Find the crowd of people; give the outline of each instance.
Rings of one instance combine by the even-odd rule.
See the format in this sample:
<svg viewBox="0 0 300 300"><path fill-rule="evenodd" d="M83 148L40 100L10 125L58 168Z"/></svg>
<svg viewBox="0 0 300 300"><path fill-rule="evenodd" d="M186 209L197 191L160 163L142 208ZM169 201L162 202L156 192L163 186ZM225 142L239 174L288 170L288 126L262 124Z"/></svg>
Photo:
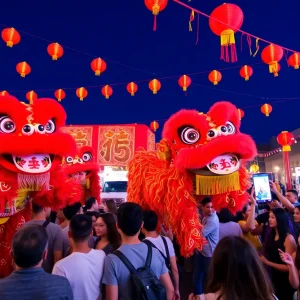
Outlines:
<svg viewBox="0 0 300 300"><path fill-rule="evenodd" d="M14 236L12 244L12 254L15 272L0 281L0 298L5 300L10 299L92 299L124 300L129 299L159 299L176 300L183 299L180 292L180 282L186 273L182 272L181 258L175 236L164 225L160 226L156 211L144 210L136 203L124 203L118 208L113 200L107 200L101 208L95 198L89 198L83 207L79 202L53 213L50 208L37 206L33 201L32 205L33 217ZM271 182L272 200L264 210L258 212L256 199L249 193L249 203L235 217L225 208L218 213L215 212L210 198L203 198L199 207L203 235L207 241L202 250L193 254L193 293L189 295L189 300L195 299L244 300L298 299L297 291L299 284L300 258L300 206L298 206L298 193L294 190L290 190L284 195L278 191L275 184Z"/></svg>

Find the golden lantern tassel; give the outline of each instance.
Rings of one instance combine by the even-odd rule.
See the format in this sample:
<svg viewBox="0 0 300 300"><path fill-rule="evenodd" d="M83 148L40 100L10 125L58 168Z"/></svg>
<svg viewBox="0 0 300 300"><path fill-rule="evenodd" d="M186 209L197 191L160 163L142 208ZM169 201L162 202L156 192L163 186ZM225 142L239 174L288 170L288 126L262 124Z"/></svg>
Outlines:
<svg viewBox="0 0 300 300"><path fill-rule="evenodd" d="M259 40L261 39L257 38L256 39L256 50L254 54L253 55L254 58L256 56L258 52L260 47L259 46Z"/></svg>
<svg viewBox="0 0 300 300"><path fill-rule="evenodd" d="M194 10L192 10L190 15L189 26L189 30L191 33L192 29L192 23L194 20L194 14L195 14Z"/></svg>
<svg viewBox="0 0 300 300"><path fill-rule="evenodd" d="M278 65L277 61L272 61L269 65L269 72L274 74L274 77L277 77L278 75Z"/></svg>
<svg viewBox="0 0 300 300"><path fill-rule="evenodd" d="M282 149L284 152L290 152L291 150L291 146L289 145L284 145Z"/></svg>
<svg viewBox="0 0 300 300"><path fill-rule="evenodd" d="M231 29L227 29L229 30L224 30L221 34L221 46L226 46L230 45L235 44L235 40L234 31Z"/></svg>

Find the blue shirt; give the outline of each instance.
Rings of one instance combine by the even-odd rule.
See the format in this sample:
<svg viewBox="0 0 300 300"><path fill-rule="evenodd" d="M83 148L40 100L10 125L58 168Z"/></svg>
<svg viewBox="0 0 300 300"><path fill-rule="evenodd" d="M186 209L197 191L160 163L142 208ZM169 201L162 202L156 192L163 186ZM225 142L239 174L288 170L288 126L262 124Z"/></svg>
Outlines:
<svg viewBox="0 0 300 300"><path fill-rule="evenodd" d="M36 300L40 299L47 300L73 300L73 295L71 287L69 281L64 277L53 275L47 273L41 268L32 268L28 269L24 269L15 271L9 276L1 280L0 281L0 300Z"/></svg>
<svg viewBox="0 0 300 300"><path fill-rule="evenodd" d="M219 241L219 220L215 211L213 214L209 216L204 216L202 220L202 227L203 225L202 232L203 236L205 237L208 243L204 245L201 252L203 256L208 257L212 257L214 251Z"/></svg>

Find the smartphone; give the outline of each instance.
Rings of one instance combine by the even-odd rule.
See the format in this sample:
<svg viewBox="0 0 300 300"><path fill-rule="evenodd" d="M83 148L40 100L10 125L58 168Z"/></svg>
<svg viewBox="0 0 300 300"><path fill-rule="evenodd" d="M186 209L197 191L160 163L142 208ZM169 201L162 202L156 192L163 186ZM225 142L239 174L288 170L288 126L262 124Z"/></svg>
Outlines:
<svg viewBox="0 0 300 300"><path fill-rule="evenodd" d="M268 173L256 173L258 174L253 174L253 181L255 193L256 200L258 204L261 203L271 202L272 198L270 186L270 182L269 175Z"/></svg>

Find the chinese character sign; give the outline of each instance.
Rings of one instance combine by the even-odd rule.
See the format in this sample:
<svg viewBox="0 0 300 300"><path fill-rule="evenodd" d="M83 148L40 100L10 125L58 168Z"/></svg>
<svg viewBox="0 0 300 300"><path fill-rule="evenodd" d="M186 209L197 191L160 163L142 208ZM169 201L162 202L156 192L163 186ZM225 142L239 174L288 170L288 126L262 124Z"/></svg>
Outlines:
<svg viewBox="0 0 300 300"><path fill-rule="evenodd" d="M61 129L63 133L67 133L71 135L75 140L79 148L85 146L92 146L93 127L89 126L67 126L69 127L64 127Z"/></svg>
<svg viewBox="0 0 300 300"><path fill-rule="evenodd" d="M135 126L99 126L98 141L98 163L101 165L122 166L126 166L129 161L134 153L135 141Z"/></svg>

